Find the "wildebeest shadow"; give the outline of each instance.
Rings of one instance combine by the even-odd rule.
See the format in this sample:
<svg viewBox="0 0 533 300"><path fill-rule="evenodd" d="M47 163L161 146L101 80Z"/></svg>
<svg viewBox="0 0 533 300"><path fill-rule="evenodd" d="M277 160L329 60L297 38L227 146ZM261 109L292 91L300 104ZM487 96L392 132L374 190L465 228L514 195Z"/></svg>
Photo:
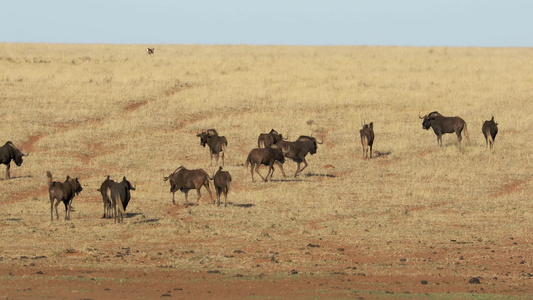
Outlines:
<svg viewBox="0 0 533 300"><path fill-rule="evenodd" d="M387 151L389 152L378 152L374 154L372 158L375 159L373 158L377 158L383 156L387 156L391 154L391 151Z"/></svg>
<svg viewBox="0 0 533 300"><path fill-rule="evenodd" d="M140 215L142 215L142 213L126 213L125 216L125 218L130 218Z"/></svg>
<svg viewBox="0 0 533 300"><path fill-rule="evenodd" d="M228 204L233 206L245 208L250 208L256 205L254 204L235 204L231 202L228 203Z"/></svg>
<svg viewBox="0 0 533 300"><path fill-rule="evenodd" d="M308 174L304 174L304 176L309 177L322 177L335 178L336 176L331 174L327 174L311 173L306 173Z"/></svg>
<svg viewBox="0 0 533 300"><path fill-rule="evenodd" d="M271 179L268 181L277 182L300 182L304 180L300 179L294 178L291 179L285 178L283 179Z"/></svg>
<svg viewBox="0 0 533 300"><path fill-rule="evenodd" d="M20 218L9 218L5 219L5 221L22 221L22 219Z"/></svg>
<svg viewBox="0 0 533 300"><path fill-rule="evenodd" d="M31 175L26 175L22 176L12 176L8 179L4 178L0 178L0 181L7 180L19 179L26 178L33 178L33 176Z"/></svg>
<svg viewBox="0 0 533 300"><path fill-rule="evenodd" d="M150 223L155 223L159 222L160 219L158 218L151 218L153 219L148 219L135 222L133 223L137 224Z"/></svg>

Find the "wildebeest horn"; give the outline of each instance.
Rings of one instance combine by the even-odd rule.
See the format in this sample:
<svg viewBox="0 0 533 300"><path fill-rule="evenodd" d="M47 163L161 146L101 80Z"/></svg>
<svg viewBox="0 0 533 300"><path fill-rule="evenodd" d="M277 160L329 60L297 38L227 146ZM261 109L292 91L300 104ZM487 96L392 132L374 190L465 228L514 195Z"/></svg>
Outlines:
<svg viewBox="0 0 533 300"><path fill-rule="evenodd" d="M419 112L419 117L420 119L424 119L426 117L421 117L420 114L420 110Z"/></svg>
<svg viewBox="0 0 533 300"><path fill-rule="evenodd" d="M321 138L321 142L316 141L317 144L323 144L323 138ZM315 140L316 140L316 139L315 138Z"/></svg>

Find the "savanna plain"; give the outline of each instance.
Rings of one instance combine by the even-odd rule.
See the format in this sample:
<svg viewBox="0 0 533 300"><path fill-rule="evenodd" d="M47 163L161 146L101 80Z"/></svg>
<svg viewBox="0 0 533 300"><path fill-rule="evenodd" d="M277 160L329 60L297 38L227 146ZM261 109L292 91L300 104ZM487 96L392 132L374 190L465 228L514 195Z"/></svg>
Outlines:
<svg viewBox="0 0 533 300"><path fill-rule="evenodd" d="M533 163L533 48L354 47L238 46L159 45L152 56L145 52L147 45L68 45L0 43L0 144L11 141L22 151L30 153L19 168L12 163L10 180L0 180L0 297L9 299L42 298L116 299L125 297L142 299L165 298L362 298L528 298L533 296ZM225 166L233 178L227 207L213 205L204 188L199 205L185 206L184 194L176 192L177 205L172 205L169 183L162 180L180 166L205 169L211 176L218 168L195 134L212 127L229 140ZM249 151L257 146L257 136L273 128L293 141L300 135L313 135L321 142L315 155L307 155L308 167L294 179L295 162L285 162L286 179L276 170L272 181L253 183L244 163ZM124 175L136 187L122 225L102 218L103 204L98 188L107 175L119 182ZM57 182L78 175L84 190L74 199L71 220L64 220L64 206L59 205L59 219L51 221L46 173L49 169ZM423 130L419 116L433 111L449 116L460 116L466 121L470 139L458 144L456 135L446 134L439 148L434 132ZM375 124L374 158L364 160L359 133L362 122ZM487 150L480 126L493 115L500 129L493 150ZM188 201L196 202L196 192L192 190ZM0 165L0 178L5 178L4 165Z"/></svg>

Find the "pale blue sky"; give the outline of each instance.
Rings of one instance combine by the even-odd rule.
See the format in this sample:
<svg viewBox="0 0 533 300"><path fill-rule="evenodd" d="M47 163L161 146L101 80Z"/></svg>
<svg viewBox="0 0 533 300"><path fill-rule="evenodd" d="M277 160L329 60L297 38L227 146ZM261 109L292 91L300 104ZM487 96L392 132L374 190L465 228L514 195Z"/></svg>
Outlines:
<svg viewBox="0 0 533 300"><path fill-rule="evenodd" d="M305 0L269 0L265 1L225 0L216 1L204 0L181 1L161 0L29 0L0 0L0 42L74 43L145 44L243 44L266 45L361 45L436 46L524 47L533 47L533 0L351 0L329 0L325 1Z"/></svg>

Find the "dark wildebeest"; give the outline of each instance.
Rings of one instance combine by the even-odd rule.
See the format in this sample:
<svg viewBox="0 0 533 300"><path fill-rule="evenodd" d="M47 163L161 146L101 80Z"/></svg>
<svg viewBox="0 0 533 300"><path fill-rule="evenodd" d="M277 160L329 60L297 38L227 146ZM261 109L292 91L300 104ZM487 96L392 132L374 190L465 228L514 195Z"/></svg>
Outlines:
<svg viewBox="0 0 533 300"><path fill-rule="evenodd" d="M435 111L428 114L423 117L419 116L420 119L423 119L423 129L429 130L430 126L432 128L437 136L437 141L439 146L442 146L442 135L446 133L453 133L455 132L458 138L459 146L462 139L461 132L464 130L465 137L469 140L466 122L462 118L458 117L446 117L442 115L436 111Z"/></svg>
<svg viewBox="0 0 533 300"><path fill-rule="evenodd" d="M154 54L154 48L147 48L146 50L147 54L151 55Z"/></svg>
<svg viewBox="0 0 533 300"><path fill-rule="evenodd" d="M258 138L258 148L266 148L277 143L278 141L283 139L282 135L277 133L277 131L273 129L268 133L261 133Z"/></svg>
<svg viewBox="0 0 533 300"><path fill-rule="evenodd" d="M102 219L103 218L107 218L111 217L112 213L112 209L111 200L108 196L107 194L107 190L114 182L115 181L111 180L109 175L107 175L107 179L101 184L101 186L97 191L101 192L103 202L104 212Z"/></svg>
<svg viewBox="0 0 533 300"><path fill-rule="evenodd" d="M225 201L224 206L227 207L227 195L229 191L232 178L231 177L230 173L226 171L222 171L222 167L220 165L219 169L213 177L214 184L217 195L217 206L220 206L220 197L221 193L224 193L225 199Z"/></svg>
<svg viewBox="0 0 533 300"><path fill-rule="evenodd" d="M206 172L202 169L189 170L182 166L180 166L171 174L167 177L164 177L164 181L169 180L171 186L169 191L173 193L173 204L175 204L175 192L179 190L185 193L186 206L190 205L189 204L188 199L188 191L191 189L196 189L198 194L197 204L198 206L201 195L200 190L202 186L205 186L214 204L214 200L209 187L209 180L211 179Z"/></svg>
<svg viewBox="0 0 533 300"><path fill-rule="evenodd" d="M254 170L264 181L268 180L269 174L271 179L274 171L273 164L278 161L284 177L286 176L281 166L285 161L284 151L279 147L275 145L271 146L266 148L255 148L251 150L246 160L245 165L246 169L250 163L251 167L251 172L252 182L255 182L254 177ZM266 177L264 177L260 174L258 170L261 165L266 165L270 167L267 173Z"/></svg>
<svg viewBox="0 0 533 300"><path fill-rule="evenodd" d="M494 121L494 117L492 117L491 120L485 121L482 127L482 133L484 134L486 141L486 149L490 144L490 149L493 149L493 146L495 138L498 132L498 128L497 125L499 124Z"/></svg>
<svg viewBox="0 0 533 300"><path fill-rule="evenodd" d="M51 172L48 170L46 174L48 178L49 194L51 205L51 219L53 222L53 216L54 198L56 201L55 207L56 215L56 219L59 219L57 206L58 206L60 202L63 202L65 206L65 220L70 220L70 211L73 198L80 193L83 189L79 182L79 178L70 178L70 176L67 176L65 182L57 182L53 181L53 177Z"/></svg>
<svg viewBox="0 0 533 300"><path fill-rule="evenodd" d="M224 155L226 151L227 145L227 139L223 136L219 136L215 129L210 129L197 134L197 137L200 137L200 143L204 148L207 143L209 148L211 161L210 160L210 165L212 165L213 156L215 156L217 165L219 158L219 153L222 152L222 164L224 167Z"/></svg>
<svg viewBox="0 0 533 300"><path fill-rule="evenodd" d="M128 204L131 198L130 190L136 190L134 188L124 175L122 182L113 182L110 187L108 187L106 191L107 197L111 200L111 204L114 214L115 224L118 218L118 223L122 222Z"/></svg>
<svg viewBox="0 0 533 300"><path fill-rule="evenodd" d="M293 177L295 177L306 168L308 164L305 158L308 153L312 155L316 154L317 148L317 144L324 144L322 139L320 143L314 137L306 136L300 136L297 140L292 142L288 142L283 140L278 141L276 144L283 149L285 153L285 157L289 158L297 163L297 169ZM303 161L304 167L300 169L300 165ZM281 169L283 167L280 165Z"/></svg>
<svg viewBox="0 0 533 300"><path fill-rule="evenodd" d="M23 161L23 156L25 156L29 155L29 151L27 154L22 153L18 148L17 149L11 141L7 141L4 146L0 147L0 163L6 165L6 179L10 179L10 166L11 160L13 160L17 166L22 166L21 165Z"/></svg>
<svg viewBox="0 0 533 300"><path fill-rule="evenodd" d="M361 140L363 151L363 156L365 159L368 158L372 158L372 149L374 138L373 123L371 122L368 124L364 124L362 129L360 131ZM368 153L370 149L370 155L369 157Z"/></svg>

